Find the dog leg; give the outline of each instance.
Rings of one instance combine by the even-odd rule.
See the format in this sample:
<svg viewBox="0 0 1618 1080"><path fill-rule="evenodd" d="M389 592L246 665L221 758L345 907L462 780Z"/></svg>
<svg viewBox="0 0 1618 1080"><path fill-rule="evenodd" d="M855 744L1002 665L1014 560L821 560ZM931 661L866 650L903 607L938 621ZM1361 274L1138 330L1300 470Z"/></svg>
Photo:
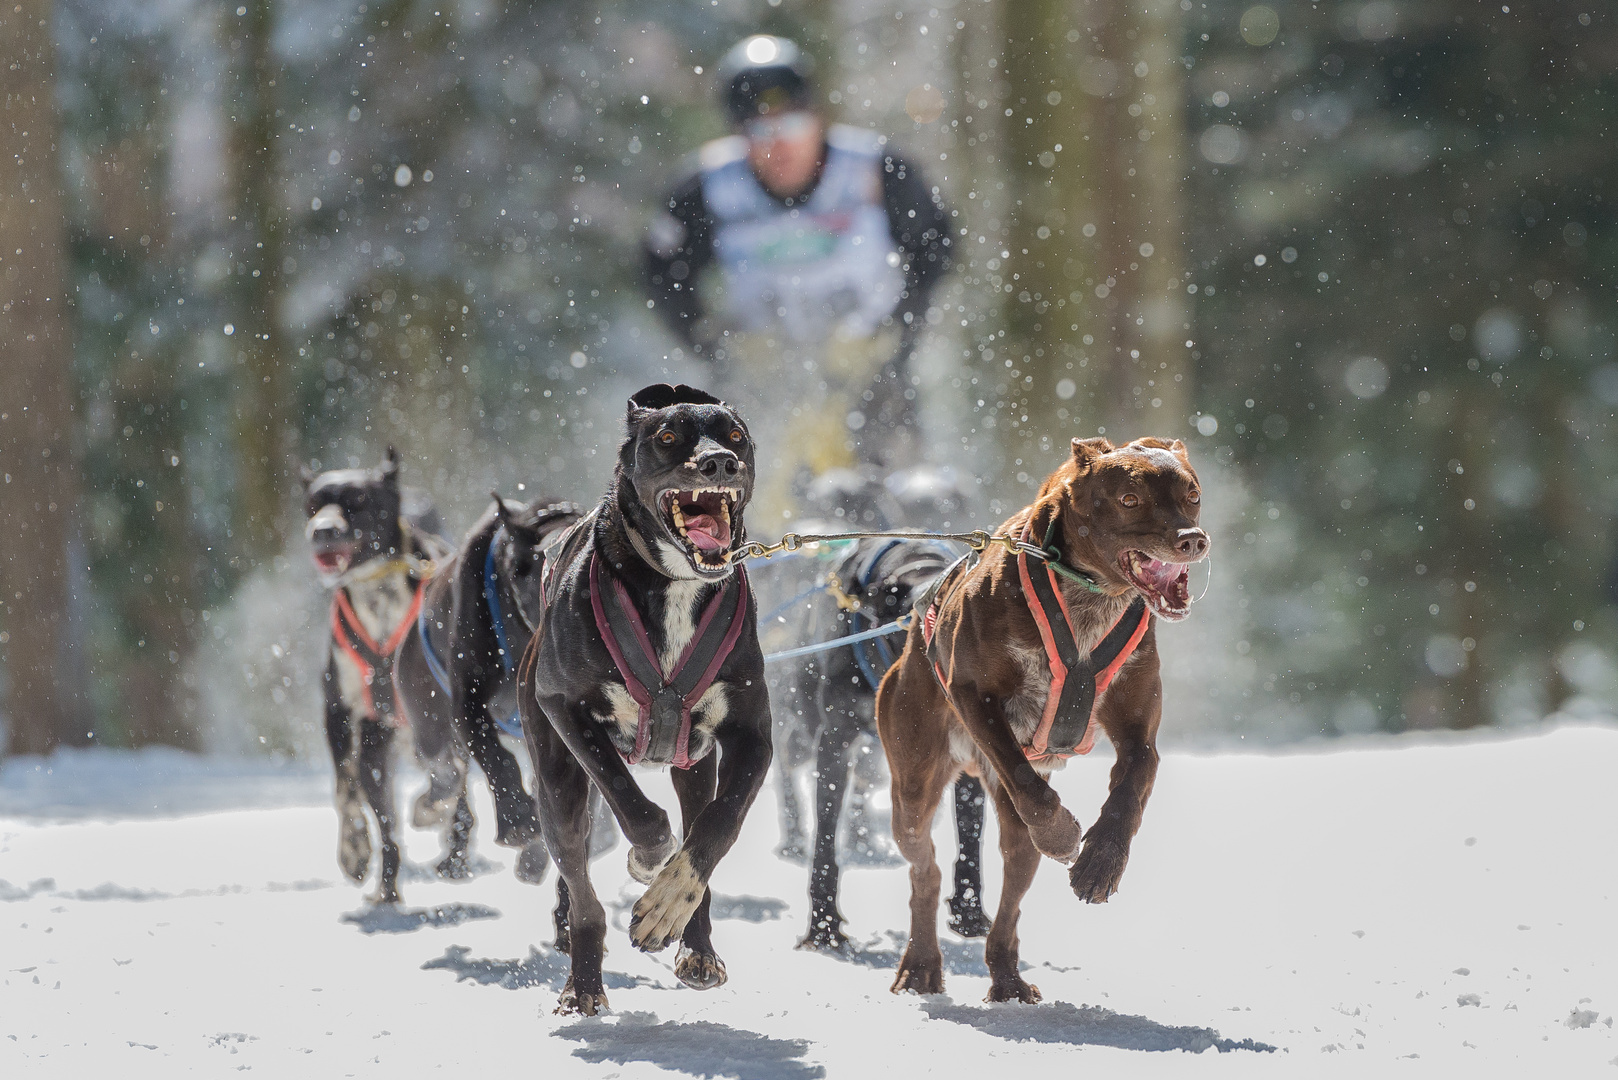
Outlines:
<svg viewBox="0 0 1618 1080"><path fill-rule="evenodd" d="M1154 784L1159 760L1154 741L1161 715L1161 685L1156 665L1125 666L1103 701L1099 719L1118 754L1111 772L1109 793L1098 818L1085 837L1083 849L1070 871L1070 884L1077 896L1088 903L1103 903L1116 892L1128 860L1131 842L1141 823L1144 809ZM1122 709L1119 702L1145 702L1144 710ZM1120 688L1126 692L1114 698Z"/></svg>
<svg viewBox="0 0 1618 1080"><path fill-rule="evenodd" d="M808 864L808 849L805 835L799 777L807 756L804 744L806 740L803 684L814 677L812 669L805 669L794 679L789 679L781 701L775 705L774 743L778 798L778 809L781 838L775 854L785 861L800 864Z"/></svg>
<svg viewBox="0 0 1618 1080"><path fill-rule="evenodd" d="M1021 902L1031 886L1040 862L1040 854L1033 844L1012 800L1002 784L993 783L1004 875L998 910L986 941L985 958L991 977L991 987L985 1000L990 1002L1017 1001L1032 1004L1042 1000L1038 988L1026 982L1019 973L1019 941L1017 933Z"/></svg>
<svg viewBox="0 0 1618 1080"><path fill-rule="evenodd" d="M982 908L982 838L985 798L983 787L975 777L963 773L954 783L954 812L958 849L954 870L954 891L948 902L950 913L948 923L950 930L963 937L983 937L989 933L991 925Z"/></svg>
<svg viewBox="0 0 1618 1080"><path fill-rule="evenodd" d="M457 800L445 834L446 854L435 867L436 876L446 880L462 880L471 876L469 861L469 849L475 821L464 787Z"/></svg>
<svg viewBox="0 0 1618 1080"><path fill-rule="evenodd" d="M393 727L366 718L361 723L361 741L359 755L359 778L361 787L377 821L381 842L381 863L374 903L387 905L398 904L401 900L397 882L400 865L400 850L395 838L395 815L392 771Z"/></svg>
<svg viewBox="0 0 1618 1080"><path fill-rule="evenodd" d="M714 868L734 844L747 811L763 783L773 753L769 736L767 700L736 703L737 722L721 727L714 752L720 754L718 796L696 816L678 853L662 870L633 909L629 930L632 944L646 952L658 952L679 937L705 897L707 881ZM741 719L753 711L758 720L751 724ZM757 696L764 697L762 684Z"/></svg>
<svg viewBox="0 0 1618 1080"><path fill-rule="evenodd" d="M615 849L618 841L617 827L612 815L597 789L592 785L590 799L591 832L590 839L590 855L592 860L597 859Z"/></svg>
<svg viewBox="0 0 1618 1080"><path fill-rule="evenodd" d="M565 955L571 953L571 938L569 924L570 899L565 879L559 876L557 883L557 898L553 913L553 923L555 934L554 946L558 952Z"/></svg>
<svg viewBox="0 0 1618 1080"><path fill-rule="evenodd" d="M487 695L469 686L457 686L455 708L464 743L483 772L495 803L497 828L496 843L501 846L519 848L529 843L539 832L533 801L524 787L519 763L500 741L498 727L489 713L487 703L481 699Z"/></svg>
<svg viewBox="0 0 1618 1080"><path fill-rule="evenodd" d="M421 830L451 824L466 785L467 763L465 753L459 745L449 697L435 682L425 661L418 629L412 627L399 651L393 672L397 700L405 711L417 758L427 773L429 786L412 804L411 825Z"/></svg>
<svg viewBox="0 0 1618 1080"><path fill-rule="evenodd" d="M1079 824L1061 802L1055 791L1028 761L1005 717L1000 698L980 691L972 682L958 678L950 689L950 701L976 747L988 758L996 773L996 780L1005 787L1028 831L1030 838L1040 852L1067 866L1078 857L1081 835Z"/></svg>
<svg viewBox="0 0 1618 1080"><path fill-rule="evenodd" d="M942 958L937 929L941 876L930 831L942 794L960 768L950 755L946 725L947 705L926 662L909 660L918 651L908 647L897 665L889 671L879 687L876 709L877 730L887 757L891 781L893 838L910 867L911 919L909 939L891 988L892 992L941 993L944 987Z"/></svg>
<svg viewBox="0 0 1618 1080"><path fill-rule="evenodd" d="M834 950L844 948L848 940L842 930L843 920L837 905L839 878L837 835L844 799L851 777L849 750L858 733L856 721L842 706L846 703L839 700L824 710L819 733L816 774L816 830L809 889L811 903L810 924L807 934L798 945L799 949Z"/></svg>
<svg viewBox="0 0 1618 1080"><path fill-rule="evenodd" d="M342 873L357 884L363 882L368 871L372 848L358 776L357 754L355 744L356 728L348 709L340 698L334 658L326 669L324 683L326 732L335 770L334 798L339 824L338 860Z"/></svg>
<svg viewBox="0 0 1618 1080"><path fill-rule="evenodd" d="M541 884L547 875L551 861L548 849L542 836L537 836L519 851L514 873L517 879L527 884L536 885Z"/></svg>
<svg viewBox="0 0 1618 1080"><path fill-rule="evenodd" d="M555 916L558 949L571 956L570 974L554 1011L563 1015L594 1015L608 1007L602 979L602 965L605 949L606 913L590 882L588 848L590 778L543 715L536 715L534 724L525 716L525 730L534 764L544 839L559 870L558 903Z"/></svg>
<svg viewBox="0 0 1618 1080"><path fill-rule="evenodd" d="M686 985L699 990L711 989L724 984L728 977L726 967L711 942L711 890L704 886L702 899L681 933L681 945L674 966L676 976ZM689 833L695 819L714 799L717 771L714 755L710 755L687 770L673 770L671 777L681 807L683 832Z"/></svg>

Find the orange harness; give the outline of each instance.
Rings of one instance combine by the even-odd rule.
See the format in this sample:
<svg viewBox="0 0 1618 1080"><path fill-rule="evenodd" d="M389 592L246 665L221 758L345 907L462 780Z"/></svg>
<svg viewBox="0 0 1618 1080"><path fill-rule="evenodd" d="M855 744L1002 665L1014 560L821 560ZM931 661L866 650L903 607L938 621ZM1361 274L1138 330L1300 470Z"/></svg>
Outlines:
<svg viewBox="0 0 1618 1080"><path fill-rule="evenodd" d="M377 721L390 723L393 727L404 727L408 723L403 709L399 708L396 690L379 703L373 692L373 685L380 679L391 686L395 653L413 625L421 608L426 579L417 582L410 607L398 626L384 643L379 644L372 638L358 618L344 588L336 590L331 611L331 625L334 639L363 675L362 687L368 711Z"/></svg>
<svg viewBox="0 0 1618 1080"><path fill-rule="evenodd" d="M1152 620L1143 598L1137 596L1087 655L1079 648L1066 602L1049 559L1032 568L1026 549L1017 554L1018 571L1028 608L1038 628L1052 676L1042 717L1030 744L1023 748L1026 757L1033 761L1088 754L1095 739L1094 704L1139 645ZM947 696L949 684L933 644L942 592L934 598L923 617L922 628L929 661Z"/></svg>

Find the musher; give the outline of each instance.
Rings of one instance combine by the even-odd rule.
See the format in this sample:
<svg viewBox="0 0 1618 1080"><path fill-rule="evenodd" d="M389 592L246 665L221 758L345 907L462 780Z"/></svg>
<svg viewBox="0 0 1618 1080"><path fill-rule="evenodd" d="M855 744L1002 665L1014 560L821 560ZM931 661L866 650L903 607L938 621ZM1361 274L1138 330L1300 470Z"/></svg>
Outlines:
<svg viewBox="0 0 1618 1080"><path fill-rule="evenodd" d="M737 133L702 146L696 170L675 186L651 224L646 244L646 274L655 308L692 353L712 364L718 386L749 418L760 450L760 477L782 477L763 493L772 513L785 508L788 479L800 486L826 469L863 463L887 470L913 464L921 457L910 356L926 318L929 295L950 265L949 211L915 168L873 131L827 122L809 78L810 60L792 41L760 34L743 40L729 51L717 71L725 106Z"/></svg>

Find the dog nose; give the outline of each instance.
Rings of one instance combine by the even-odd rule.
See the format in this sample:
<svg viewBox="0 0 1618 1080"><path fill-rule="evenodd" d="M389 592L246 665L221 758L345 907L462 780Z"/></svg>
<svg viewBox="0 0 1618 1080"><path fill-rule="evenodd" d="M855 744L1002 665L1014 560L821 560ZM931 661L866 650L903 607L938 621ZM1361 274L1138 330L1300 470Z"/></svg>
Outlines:
<svg viewBox="0 0 1618 1080"><path fill-rule="evenodd" d="M1180 530L1175 546L1177 553L1186 558L1194 560L1202 557L1208 551L1209 541L1205 532L1198 528Z"/></svg>
<svg viewBox="0 0 1618 1080"><path fill-rule="evenodd" d="M740 471L740 461L734 454L727 451L716 451L702 456L696 463L698 470L705 479L716 482L734 480Z"/></svg>

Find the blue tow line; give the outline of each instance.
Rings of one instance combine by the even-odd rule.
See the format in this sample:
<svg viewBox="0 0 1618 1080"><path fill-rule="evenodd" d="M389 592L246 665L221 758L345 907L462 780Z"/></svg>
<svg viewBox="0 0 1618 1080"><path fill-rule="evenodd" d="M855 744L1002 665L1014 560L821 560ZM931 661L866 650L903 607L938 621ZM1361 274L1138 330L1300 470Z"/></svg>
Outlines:
<svg viewBox="0 0 1618 1080"><path fill-rule="evenodd" d="M765 655L763 659L767 663L809 655L831 651L842 646L886 636L893 633L908 630L913 620L913 613L908 613L895 621L869 630L820 643L813 644Z"/></svg>

